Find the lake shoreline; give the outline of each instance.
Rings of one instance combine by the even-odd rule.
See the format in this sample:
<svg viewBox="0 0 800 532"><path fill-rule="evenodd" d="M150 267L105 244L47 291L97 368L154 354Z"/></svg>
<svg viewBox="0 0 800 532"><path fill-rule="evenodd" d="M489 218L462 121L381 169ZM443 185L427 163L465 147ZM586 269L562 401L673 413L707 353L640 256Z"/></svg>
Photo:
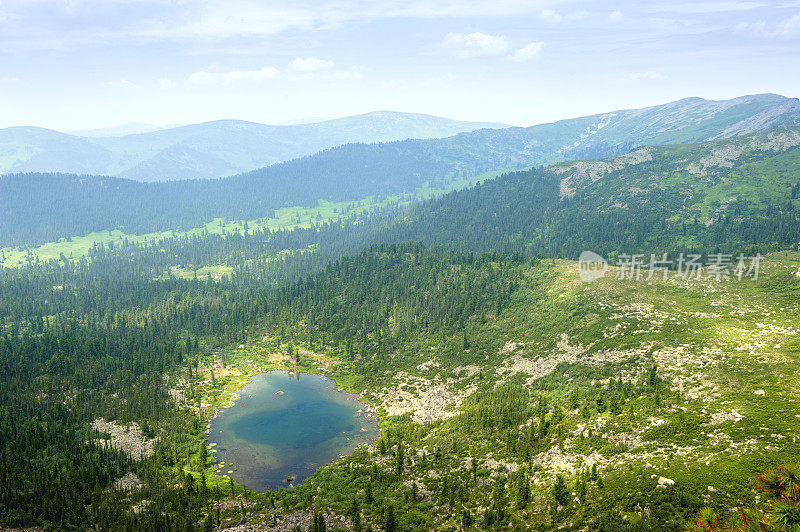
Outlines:
<svg viewBox="0 0 800 532"><path fill-rule="evenodd" d="M227 402L217 407L208 419L206 426L206 435L209 435L211 428L211 422L218 416L220 412L235 405L236 400L240 398L243 390L252 383L253 378L259 375L277 371L283 371L292 374L299 374L316 376L320 376L332 381L337 387L337 391L342 391L356 397L358 401L364 405L364 412L373 415L381 433L380 424L378 417L378 408L366 402L364 395L357 392L349 392L332 377L321 373L316 373L279 368L269 369L259 368L258 372L246 375L246 381L241 386L233 391L233 397Z"/></svg>
<svg viewBox="0 0 800 532"><path fill-rule="evenodd" d="M231 479L252 491L265 492L293 486L312 477L319 470L351 455L363 447L369 447L382 437L377 408L366 402L362 394L348 391L327 374L283 369L260 369L251 374L232 392L227 401L214 410L206 425L207 444L212 453L212 462L217 469L219 463L227 464L214 472L221 477ZM263 408L272 403L272 396L284 397L284 391L293 400L285 407ZM225 420L219 418L235 405L244 409ZM283 377L288 378L285 386L277 380ZM232 477L233 471L237 471L238 480ZM247 387L257 385L249 394ZM347 421L352 416L360 421ZM223 449L222 457L216 453Z"/></svg>

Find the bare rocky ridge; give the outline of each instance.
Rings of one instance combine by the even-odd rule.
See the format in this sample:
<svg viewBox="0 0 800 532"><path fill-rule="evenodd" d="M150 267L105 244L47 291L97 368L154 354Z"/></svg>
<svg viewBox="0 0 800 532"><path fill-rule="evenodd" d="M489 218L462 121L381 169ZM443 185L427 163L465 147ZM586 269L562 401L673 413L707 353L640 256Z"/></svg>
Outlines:
<svg viewBox="0 0 800 532"><path fill-rule="evenodd" d="M800 145L800 133L797 129L782 128L755 135L746 141L731 141L713 150L711 154L687 166L687 171L699 175L706 175L710 169L719 168L732 168L737 160L745 153L749 151L763 151L782 152Z"/></svg>
<svg viewBox="0 0 800 532"><path fill-rule="evenodd" d="M118 479L114 483L114 487L119 490L124 490L131 491L136 490L143 486L142 482L134 473L129 473L124 476Z"/></svg>
<svg viewBox="0 0 800 532"><path fill-rule="evenodd" d="M773 125L778 125L789 124L790 117L800 115L800 108L797 98L792 98L782 104L766 110L747 118L736 124L723 130L720 134L712 138L712 140L751 133L762 130Z"/></svg>
<svg viewBox="0 0 800 532"><path fill-rule="evenodd" d="M458 379L449 379L442 381L438 374L434 380L425 379L401 372L395 378L399 385L387 389L376 395L384 403L387 416L402 415L409 412L413 412L413 418L416 423L423 424L452 417L458 413L457 408L465 398L472 394L478 388L473 385L461 390L453 390L452 385L456 383ZM416 393L409 392L406 388L409 384L414 387Z"/></svg>
<svg viewBox="0 0 800 532"><path fill-rule="evenodd" d="M308 530L313 523L314 513L310 511L296 511L287 514L273 522L267 523L244 523L225 528L230 532L281 532L295 530L298 526L300 530ZM327 527L332 530L338 527L343 527L349 529L351 525L349 519L339 515L330 513L323 513Z"/></svg>
<svg viewBox="0 0 800 532"><path fill-rule="evenodd" d="M644 147L613 159L594 161L580 161L566 165L555 166L552 170L557 175L568 174L560 181L560 194L562 198L574 195L578 188L593 183L609 173L623 168L630 165L635 165L652 160L652 148Z"/></svg>
<svg viewBox="0 0 800 532"><path fill-rule="evenodd" d="M714 169L731 169L743 155L750 152L782 152L800 146L800 129L793 127L779 127L769 130L756 133L748 137L738 137L712 142L710 152L695 162L673 168L673 172L683 170L692 174L704 176ZM661 148L655 147L644 147L610 159L571 162L552 167L549 171L558 176L562 176L560 183L560 198L572 197L580 188L588 186L613 172L627 167L652 161ZM629 191L636 193L643 193L647 190L633 188Z"/></svg>

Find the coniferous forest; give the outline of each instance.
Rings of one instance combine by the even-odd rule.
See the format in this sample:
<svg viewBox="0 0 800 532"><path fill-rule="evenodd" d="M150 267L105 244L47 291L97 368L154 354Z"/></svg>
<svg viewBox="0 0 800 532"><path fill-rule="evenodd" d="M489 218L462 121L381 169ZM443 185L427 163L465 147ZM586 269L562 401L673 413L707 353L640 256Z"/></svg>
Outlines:
<svg viewBox="0 0 800 532"><path fill-rule="evenodd" d="M0 270L0 527L58 530L623 530L795 530L798 522L799 399L796 394L800 268L800 144L797 127L781 127L746 136L684 145L646 147L606 160L566 162L488 177L473 187L400 202L397 195L455 170L439 160L434 166L399 149L386 164L384 145L372 146L366 164L357 145L286 164L300 170L284 183L274 168L223 181L133 185L122 180L89 180L97 189L87 197L81 177L25 174L1 178L3 201L27 208L3 214L3 255L24 252L25 260ZM379 438L319 468L310 478L268 491L254 491L234 480L239 464L228 463L208 433L216 412L237 404L237 392L264 370L322 374L358 397L380 428ZM376 208L274 228L262 221L279 207L319 199L306 177L336 174L327 185L332 199L349 201L377 194ZM697 254L706 266L689 276L675 267L626 273L622 256ZM46 257L45 250L96 229L122 231L75 254ZM586 249L608 259L608 274L593 283L581 282L576 259ZM42 183L63 183L61 211L32 201ZM199 228L214 217L226 217L222 234ZM748 276L733 272L736 255L749 257ZM265 205L259 189L272 181L281 182ZM340 163L317 167L315 162L336 155ZM140 233L173 230L145 241ZM344 188L339 177L362 176ZM74 205L100 198L91 209Z"/></svg>
<svg viewBox="0 0 800 532"><path fill-rule="evenodd" d="M800 98L800 0L762 1L368 0L0 1L0 532L800 532Z"/></svg>

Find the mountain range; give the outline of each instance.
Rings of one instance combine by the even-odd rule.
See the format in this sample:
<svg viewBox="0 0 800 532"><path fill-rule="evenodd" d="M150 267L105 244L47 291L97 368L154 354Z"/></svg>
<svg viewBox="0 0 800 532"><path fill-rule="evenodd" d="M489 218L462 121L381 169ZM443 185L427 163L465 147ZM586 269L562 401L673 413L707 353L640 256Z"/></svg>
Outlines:
<svg viewBox="0 0 800 532"><path fill-rule="evenodd" d="M0 130L0 174L22 172L60 172L114 176L141 181L159 181L224 177L315 153L328 148L354 142L374 143L407 139L444 137L481 128L501 128L507 126L497 123L464 122L429 115L383 111L313 123L290 125L268 125L238 120L222 120L118 136L90 131L81 136L34 127L13 127Z"/></svg>
<svg viewBox="0 0 800 532"><path fill-rule="evenodd" d="M431 152L451 152L458 156L449 163L468 172L517 168L566 160L618 155L638 145L704 141L750 133L775 125L795 124L800 120L800 102L771 93L718 101L690 98L648 108L616 111L523 128L512 128L496 123L463 122L427 115L382 111L308 124L276 126L235 120L222 120L121 136L73 135L39 128L17 127L0 130L0 174L27 172L59 172L113 176L148 182L225 177L306 156L334 147L351 143L380 143L410 139L453 138L440 143L422 144Z"/></svg>
<svg viewBox="0 0 800 532"><path fill-rule="evenodd" d="M164 183L139 183L128 179L57 174L16 174L0 177L0 244L15 245L45 242L114 227L138 234L159 230L192 228L218 217L245 221L267 216L279 207L315 205L318 200L345 201L412 193L427 185L442 189L459 177L478 176L491 171L521 169L573 159L597 159L621 155L643 145L691 143L736 137L769 129L780 124L800 124L800 102L777 95L756 95L724 101L710 101L694 98L645 109L620 111L527 128L484 129L440 139L412 140L375 144L347 144L309 156L219 180L195 180ZM587 177L553 181L558 196L568 196L594 174L587 169Z"/></svg>
<svg viewBox="0 0 800 532"><path fill-rule="evenodd" d="M32 172L0 177L0 530L235 530L576 530L622 532L696 530L797 530L800 504L798 371L800 348L800 128L796 101L764 94L722 102L689 99L649 109L622 111L529 128L486 129L439 139L344 145L231 177L144 183L120 177ZM340 418L311 434L306 412L322 407L284 384L312 381L352 404ZM269 457L236 442L270 443L259 411L231 412L247 401L277 408L281 443ZM589 249L608 259L590 284L578 256ZM309 451L342 444L342 448L310 467ZM273 475L274 457L285 466L271 492L257 479ZM254 380L277 370L281 391ZM378 439L352 441L363 421Z"/></svg>

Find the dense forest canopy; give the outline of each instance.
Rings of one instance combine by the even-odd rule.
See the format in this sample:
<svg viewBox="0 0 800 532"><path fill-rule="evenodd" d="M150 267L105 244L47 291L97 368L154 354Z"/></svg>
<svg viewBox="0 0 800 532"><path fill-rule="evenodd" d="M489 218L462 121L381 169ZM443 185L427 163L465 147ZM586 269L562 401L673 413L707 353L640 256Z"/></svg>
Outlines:
<svg viewBox="0 0 800 532"><path fill-rule="evenodd" d="M60 529L207 530L256 518L271 524L292 515L313 513L313 531L335 516L345 527L386 529L570 527L595 530L680 530L708 505L720 513L733 506L758 507L748 480L777 461L799 456L796 420L784 413L799 408L786 364L797 352L798 281L796 248L800 226L800 130L787 126L743 137L689 145L644 148L619 157L508 173L468 190L457 191L398 212L392 210L290 230L240 229L224 235L202 232L141 243L124 239L93 246L85 258L37 261L0 272L0 525ZM17 175L0 179L0 198L14 209L37 198L37 186L60 182L60 204L2 213L11 242L118 222L133 212L142 230L165 224L183 227L231 212L244 219L321 191L339 199L384 191L403 191L454 170L445 162L415 157L402 150L410 144L351 146L229 180L158 184L58 175ZM330 374L380 409L383 435L376 444L321 469L310 482L266 494L251 493L220 473L207 443L208 419L253 372L264 366ZM595 285L581 285L570 261L586 248L610 256L632 252L771 253L772 266L761 280L709 285L681 281L625 284L609 278ZM130 426L152 447L138 455L120 451L102 426ZM767 521L784 505L793 511L797 501L779 489L760 515ZM398 398L451 402L423 413L398 406ZM95 205L66 228L58 225L85 197L87 186ZM40 216L44 224L26 229L10 219ZM273 189L274 207L258 203L264 189ZM132 489L118 484L130 472L140 484ZM701 383L681 380L692 371ZM321 186L307 176L331 178Z"/></svg>

